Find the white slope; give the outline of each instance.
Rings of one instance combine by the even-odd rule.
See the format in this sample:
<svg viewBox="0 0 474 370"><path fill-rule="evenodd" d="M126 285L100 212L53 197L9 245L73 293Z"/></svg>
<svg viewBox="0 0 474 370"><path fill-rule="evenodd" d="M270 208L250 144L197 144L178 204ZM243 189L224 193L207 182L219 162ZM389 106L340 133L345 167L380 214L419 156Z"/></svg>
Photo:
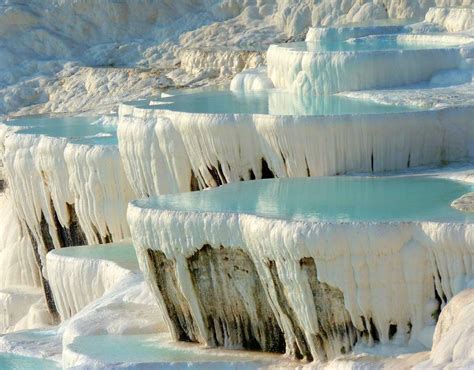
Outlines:
<svg viewBox="0 0 474 370"><path fill-rule="evenodd" d="M362 2L354 0L339 2L324 0L319 2L287 0L205 0L191 1L151 0L138 3L132 0L118 2L110 0L50 1L46 0L18 1L3 0L0 5L0 114L12 113L31 105L32 112L67 111L99 108L108 109L112 107L97 99L105 98L104 87L116 100L144 96L157 86L152 83L157 70L176 68L185 55L180 56L181 51L187 49L264 49L271 43L297 38L303 39L307 27L394 18L411 18L422 20L431 6L469 6L470 0L390 0L383 4L377 1ZM145 68L144 75L139 71L129 72L139 86L132 85L124 92L118 83L121 71L116 76L113 67ZM88 73L77 69L81 67L100 67L92 78L107 87L90 85ZM220 60L223 65L217 68L232 71L233 65L225 58ZM433 20L445 23L444 18L436 15ZM64 100L61 95L68 95L70 99ZM167 85L163 79L158 85ZM63 89L63 84L69 85L69 89Z"/></svg>
<svg viewBox="0 0 474 370"><path fill-rule="evenodd" d="M432 369L469 369L474 368L474 321L473 323L474 311L474 280L470 285L471 289L466 289L454 297L448 304L441 313L434 335L433 342L433 347L428 360L419 364L416 368L421 369L429 368Z"/></svg>
<svg viewBox="0 0 474 370"><path fill-rule="evenodd" d="M62 321L69 319L90 303L101 297L115 285L133 272L139 270L134 255L133 246L129 243L123 242L121 243L112 243L102 246L88 246L86 251L81 247L73 247L51 251L47 256L47 274L55 302ZM130 261L122 260L120 255L128 255L123 248L129 248L134 258Z"/></svg>

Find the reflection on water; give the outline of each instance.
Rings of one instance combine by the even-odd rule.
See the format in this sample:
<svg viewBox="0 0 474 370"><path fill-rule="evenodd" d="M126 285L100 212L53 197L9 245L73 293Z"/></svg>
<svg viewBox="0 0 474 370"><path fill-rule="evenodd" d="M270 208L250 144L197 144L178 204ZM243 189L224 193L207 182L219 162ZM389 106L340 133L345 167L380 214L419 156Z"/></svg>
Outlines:
<svg viewBox="0 0 474 370"><path fill-rule="evenodd" d="M342 51L346 52L351 51L357 52L366 51L397 50L412 50L431 49L460 46L458 42L446 43L445 41L442 46L435 37L431 38L424 38L422 42L417 42L413 39L406 38L395 35L378 35L376 36L371 36L352 38L345 40L336 40L332 39L327 42L323 41L297 42L279 45L279 47L300 51L321 52L335 52Z"/></svg>
<svg viewBox="0 0 474 370"><path fill-rule="evenodd" d="M162 109L181 112L196 113L210 113L219 114L223 113L250 114L293 115L330 115L353 114L382 113L390 112L411 111L419 109L403 106L392 106L334 95L324 96L303 95L293 94L279 90L272 90L256 92L234 92L226 90L216 90L199 92L191 94L181 94L154 100L148 109Z"/></svg>
<svg viewBox="0 0 474 370"><path fill-rule="evenodd" d="M175 195L163 195L148 201L138 201L141 206L164 209L199 211L250 213L272 218L295 219L304 219L326 221L442 221L474 222L474 214L460 212L450 206L451 202L467 192L472 191L474 186L445 179L425 177L384 177L380 178L358 177L338 177L266 180L253 181L229 184L213 190Z"/></svg>

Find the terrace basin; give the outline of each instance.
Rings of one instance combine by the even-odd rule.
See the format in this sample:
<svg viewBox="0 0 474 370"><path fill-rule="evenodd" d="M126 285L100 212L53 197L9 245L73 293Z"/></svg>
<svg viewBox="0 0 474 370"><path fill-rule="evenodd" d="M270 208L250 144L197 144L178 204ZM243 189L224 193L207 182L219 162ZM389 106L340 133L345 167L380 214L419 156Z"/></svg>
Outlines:
<svg viewBox="0 0 474 370"><path fill-rule="evenodd" d="M455 294L466 287L474 276L472 261L474 257L474 213L457 211L450 203L472 190L474 185L441 178L424 176L401 176L397 177L340 177L268 180L231 184L207 191L163 196L132 202L127 210L133 240L144 276L166 312L174 339L230 348L242 348L272 352L284 352L299 358L327 360L351 351L355 343L421 343L424 332L435 325L441 307Z"/></svg>
<svg viewBox="0 0 474 370"><path fill-rule="evenodd" d="M18 132L23 134L42 135L61 138L67 138L70 142L78 144L101 145L117 145L116 132L116 126L112 123L108 122L105 117L95 116L60 116L56 117L50 116L27 116L3 122L8 126L13 126L19 128Z"/></svg>
<svg viewBox="0 0 474 370"><path fill-rule="evenodd" d="M460 68L463 64L463 55L460 48L472 48L474 39L469 37L445 35L441 36L431 35L397 34L399 35L378 35L342 40L291 43L271 46L267 52L268 76L276 87L283 88L301 94L327 95L345 91L395 87L427 81L436 73L443 70Z"/></svg>

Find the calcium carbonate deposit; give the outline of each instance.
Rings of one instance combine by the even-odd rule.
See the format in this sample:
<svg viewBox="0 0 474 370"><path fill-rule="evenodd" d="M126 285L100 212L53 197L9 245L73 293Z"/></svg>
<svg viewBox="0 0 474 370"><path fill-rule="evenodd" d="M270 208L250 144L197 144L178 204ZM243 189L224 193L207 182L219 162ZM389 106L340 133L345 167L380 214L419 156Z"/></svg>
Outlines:
<svg viewBox="0 0 474 370"><path fill-rule="evenodd" d="M76 368L251 369L474 368L474 6L471 0L202 0L194 1L35 0L27 1L0 0L0 369Z"/></svg>

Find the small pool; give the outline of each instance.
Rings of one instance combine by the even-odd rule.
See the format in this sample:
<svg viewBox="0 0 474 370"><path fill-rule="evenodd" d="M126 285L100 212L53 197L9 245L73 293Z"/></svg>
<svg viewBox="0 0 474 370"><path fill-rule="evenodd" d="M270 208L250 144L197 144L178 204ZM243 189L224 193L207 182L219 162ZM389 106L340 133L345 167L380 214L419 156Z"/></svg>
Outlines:
<svg viewBox="0 0 474 370"><path fill-rule="evenodd" d="M280 356L276 355L238 351L206 349L194 344L170 343L169 334L162 333L153 335L102 335L77 337L69 347L74 352L86 355L89 359L104 364L135 364L137 368L160 368L160 366L172 365L176 368L190 368L209 369L210 365L214 369L258 369L263 365L282 364L284 360ZM149 366L143 367L146 363Z"/></svg>
<svg viewBox="0 0 474 370"><path fill-rule="evenodd" d="M276 45L279 47L296 51L321 52L353 52L376 51L401 50L414 50L435 49L459 47L463 42L455 38L441 38L421 36L419 37L414 37L394 35L370 35L372 36L359 37L343 40L317 41L307 41Z"/></svg>
<svg viewBox="0 0 474 370"><path fill-rule="evenodd" d="M113 145L117 144L116 129L116 125L104 123L104 120L97 116L75 117L60 117L38 116L33 116L14 119L6 122L6 125L26 127L18 132L20 133L42 135L68 138L70 142L79 144L100 145Z"/></svg>
<svg viewBox="0 0 474 370"><path fill-rule="evenodd" d="M164 195L149 200L135 201L136 206L164 210L244 213L279 219L297 219L330 222L348 222L361 221L365 222L412 221L461 222L474 222L474 213L461 212L451 207L451 203L462 195L473 190L473 185L446 179L423 176L402 176L400 177L337 177L274 179L234 183L206 191Z"/></svg>
<svg viewBox="0 0 474 370"><path fill-rule="evenodd" d="M372 114L419 110L419 108L413 107L379 104L358 99L352 99L337 95L317 96L303 96L276 89L266 91L252 92L235 92L227 90L202 91L194 93L185 93L153 100L147 107L148 102L140 104L142 108L167 110L179 112L213 114L244 114L299 115L303 116L314 115Z"/></svg>
<svg viewBox="0 0 474 370"><path fill-rule="evenodd" d="M51 253L62 256L89 259L99 259L112 261L125 268L133 270L138 270L138 263L134 247L131 243L111 243L104 245L85 246L62 248L53 250Z"/></svg>
<svg viewBox="0 0 474 370"><path fill-rule="evenodd" d="M48 370L59 369L61 368L57 363L53 361L40 358L22 356L10 353L0 353L0 369L5 370Z"/></svg>

